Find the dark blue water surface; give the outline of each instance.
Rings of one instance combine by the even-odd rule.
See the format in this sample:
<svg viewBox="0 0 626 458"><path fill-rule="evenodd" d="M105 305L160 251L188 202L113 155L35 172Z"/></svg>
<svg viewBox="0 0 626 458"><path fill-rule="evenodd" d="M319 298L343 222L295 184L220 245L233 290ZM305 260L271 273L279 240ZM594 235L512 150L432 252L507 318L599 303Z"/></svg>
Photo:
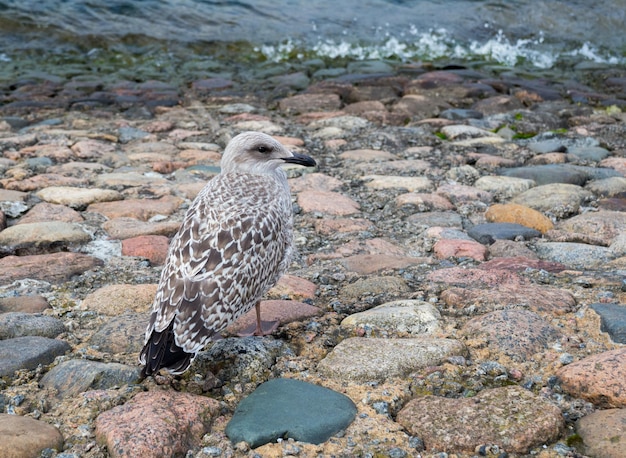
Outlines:
<svg viewBox="0 0 626 458"><path fill-rule="evenodd" d="M0 65L16 61L25 53L48 55L92 55L103 51L134 55L157 52L174 54L188 52L209 55L216 52L237 54L243 49L249 49L249 57L277 61L310 57L361 59L436 60L465 61L478 59L508 66L548 69L561 65L588 63L622 66L626 63L626 0L498 0L239 0L212 1L206 0L0 0Z"/></svg>

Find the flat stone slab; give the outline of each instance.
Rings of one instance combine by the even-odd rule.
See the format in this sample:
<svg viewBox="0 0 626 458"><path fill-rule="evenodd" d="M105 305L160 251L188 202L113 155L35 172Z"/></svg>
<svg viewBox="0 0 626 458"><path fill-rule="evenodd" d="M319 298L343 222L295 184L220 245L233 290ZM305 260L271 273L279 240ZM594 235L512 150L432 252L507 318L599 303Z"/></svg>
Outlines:
<svg viewBox="0 0 626 458"><path fill-rule="evenodd" d="M60 340L37 336L25 336L11 339L0 340L0 377L11 376L19 369L34 369L40 364L44 365L52 363L56 357L64 354L72 348L67 342Z"/></svg>
<svg viewBox="0 0 626 458"><path fill-rule="evenodd" d="M49 254L22 256L7 256L0 259L0 283L9 283L21 279L28 278L50 282L60 282L68 280L75 275L79 275L90 269L103 265L103 261L94 257L78 253L63 252Z"/></svg>
<svg viewBox="0 0 626 458"><path fill-rule="evenodd" d="M527 240L541 236L541 232L526 226L519 224L502 222L504 223L485 223L477 225L468 230L468 235L477 241L484 244L490 244L499 239L517 240L515 239L520 238Z"/></svg>
<svg viewBox="0 0 626 458"><path fill-rule="evenodd" d="M383 381L389 378L405 376L424 367L439 364L450 356L460 355L465 356L468 352L461 342L451 339L425 338L396 339L390 338L386 339L353 337L343 340L318 364L318 371L325 376L345 380L361 382L372 381Z"/></svg>
<svg viewBox="0 0 626 458"><path fill-rule="evenodd" d="M502 388L488 389L471 398L452 399L428 395L411 400L398 414L397 420L410 434L423 438L427 450L474 454L476 447L485 444L497 444L502 451L525 454L534 447L555 441L564 429L564 421L560 409L546 400L518 386L511 386Z"/></svg>
<svg viewBox="0 0 626 458"><path fill-rule="evenodd" d="M81 209L92 203L120 200L124 197L117 191L109 189L87 188L66 187L61 186L57 187L50 187L42 189L35 194L43 200L50 203L64 205L72 208Z"/></svg>
<svg viewBox="0 0 626 458"><path fill-rule="evenodd" d="M57 221L42 222L21 224L9 227L0 233L0 246L3 246L2 251L13 254L12 253L19 249L44 250L51 246L68 246L82 244L91 240L91 236L76 224Z"/></svg>
<svg viewBox="0 0 626 458"><path fill-rule="evenodd" d="M351 399L344 395L324 387L292 379L273 379L260 385L257 389L240 403L225 431L234 444L244 440L253 448L281 439L293 438L298 441L319 444L326 441L335 434L344 429L354 420L357 410Z"/></svg>

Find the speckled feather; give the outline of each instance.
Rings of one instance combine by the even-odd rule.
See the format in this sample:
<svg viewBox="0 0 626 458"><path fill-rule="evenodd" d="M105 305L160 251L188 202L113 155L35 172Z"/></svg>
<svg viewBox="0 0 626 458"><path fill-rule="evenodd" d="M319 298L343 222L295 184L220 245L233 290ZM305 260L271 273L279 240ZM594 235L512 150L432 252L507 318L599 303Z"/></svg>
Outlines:
<svg viewBox="0 0 626 458"><path fill-rule="evenodd" d="M180 229L172 241L159 284L146 334L146 344L140 356L140 362L146 365L144 373L149 375L164 367L174 374L183 372L188 368L196 354L218 333L239 317L249 311L278 280L288 267L292 252L293 230L291 197L285 175L276 159L291 153L270 137L262 134L248 133L247 144L228 146L222 161L222 173L212 179L198 195L187 212ZM252 153L252 158L246 157L247 150L257 148L258 141L272 144L276 151L272 157Z"/></svg>

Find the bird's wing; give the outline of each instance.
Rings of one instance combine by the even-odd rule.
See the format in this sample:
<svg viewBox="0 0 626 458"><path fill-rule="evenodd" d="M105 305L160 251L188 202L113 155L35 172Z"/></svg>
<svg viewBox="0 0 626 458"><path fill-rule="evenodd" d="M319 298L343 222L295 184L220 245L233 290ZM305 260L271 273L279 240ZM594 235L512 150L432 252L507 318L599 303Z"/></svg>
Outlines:
<svg viewBox="0 0 626 458"><path fill-rule="evenodd" d="M282 272L284 258L291 242L287 234L291 231L291 208L275 196L280 192L273 183L261 182L255 186L247 182L245 196L236 194L234 198L224 199L223 192L207 191L194 202L172 244L156 296L147 338L153 329L159 332L168 327L173 319L176 344L188 352L196 352L202 349L211 336L225 328L228 324L250 309L276 281Z"/></svg>

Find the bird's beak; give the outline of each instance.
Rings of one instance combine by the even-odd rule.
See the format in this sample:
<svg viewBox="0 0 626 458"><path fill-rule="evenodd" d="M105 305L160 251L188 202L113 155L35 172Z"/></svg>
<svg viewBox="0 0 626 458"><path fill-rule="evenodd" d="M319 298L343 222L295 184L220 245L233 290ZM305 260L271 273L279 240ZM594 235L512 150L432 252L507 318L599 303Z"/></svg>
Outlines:
<svg viewBox="0 0 626 458"><path fill-rule="evenodd" d="M280 158L286 163L290 163L297 164L305 166L310 167L316 166L316 161L311 157L307 155L292 152L293 157L286 157Z"/></svg>

